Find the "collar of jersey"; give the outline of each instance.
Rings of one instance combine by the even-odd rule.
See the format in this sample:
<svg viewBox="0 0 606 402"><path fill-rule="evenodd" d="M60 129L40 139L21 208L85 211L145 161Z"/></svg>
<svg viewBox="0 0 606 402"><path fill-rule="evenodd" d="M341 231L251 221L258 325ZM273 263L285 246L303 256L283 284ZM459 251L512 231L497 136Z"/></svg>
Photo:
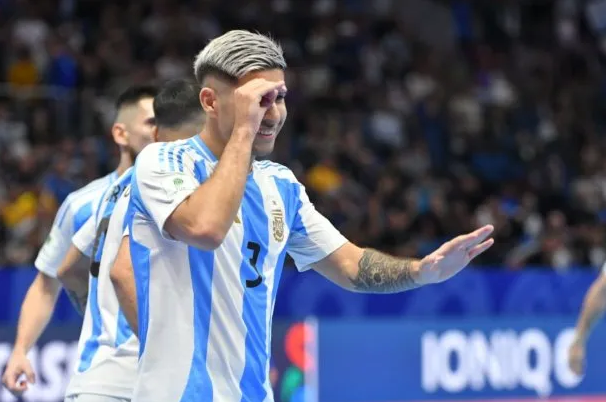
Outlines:
<svg viewBox="0 0 606 402"><path fill-rule="evenodd" d="M218 161L217 157L213 154L213 153L204 142L200 136L199 134L198 134L193 137L192 136L192 141L194 141L212 160L214 162Z"/></svg>
<svg viewBox="0 0 606 402"><path fill-rule="evenodd" d="M192 137L192 141L193 141L202 148L204 152L208 154L211 158L213 162L217 162L218 160L211 150L207 146L202 139L199 134ZM254 160L249 171L248 176L249 179L253 177L253 174L255 169L255 165Z"/></svg>

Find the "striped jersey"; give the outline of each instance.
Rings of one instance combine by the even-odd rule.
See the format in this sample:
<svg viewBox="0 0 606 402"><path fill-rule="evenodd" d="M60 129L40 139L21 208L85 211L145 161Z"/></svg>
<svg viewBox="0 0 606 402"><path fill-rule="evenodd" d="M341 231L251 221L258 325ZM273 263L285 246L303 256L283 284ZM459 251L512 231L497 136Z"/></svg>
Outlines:
<svg viewBox="0 0 606 402"><path fill-rule="evenodd" d="M103 195L96 215L92 220L94 225L87 224L74 236L73 243L84 253L91 257L91 265L89 277L89 294L78 347L79 358L65 396L81 394L98 394L127 399L131 397L137 369L138 355L138 340L133 334L120 308L110 276L110 270L116 257L125 227L125 217L129 201L129 191L132 168L124 173ZM86 243L92 237L93 241ZM89 234L92 228L93 235Z"/></svg>
<svg viewBox="0 0 606 402"><path fill-rule="evenodd" d="M301 272L330 254L347 241L313 206L302 186L288 168L268 161L255 162L247 180L243 199L236 218L221 246L212 251L205 251L174 240L163 229L165 222L181 202L211 175L218 161L198 135L187 140L149 145L138 157L132 180L131 201L128 213L131 255L136 280L140 346L139 371L133 394L133 402L196 401L273 401L269 375L271 322L279 279L286 253L290 254Z"/></svg>
<svg viewBox="0 0 606 402"><path fill-rule="evenodd" d="M116 171L101 178L95 180L80 189L70 193L61 205L56 215L50 232L35 261L35 266L38 270L51 277L55 278L62 262L71 244L71 240L73 236L85 223L91 216L95 214L99 199L107 188L116 180L117 176Z"/></svg>

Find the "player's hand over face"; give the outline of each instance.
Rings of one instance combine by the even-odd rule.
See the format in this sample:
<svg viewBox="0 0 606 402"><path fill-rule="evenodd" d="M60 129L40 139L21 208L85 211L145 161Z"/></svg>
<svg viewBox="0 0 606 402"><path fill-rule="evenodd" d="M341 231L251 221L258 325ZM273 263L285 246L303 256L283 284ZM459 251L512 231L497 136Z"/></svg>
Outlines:
<svg viewBox="0 0 606 402"><path fill-rule="evenodd" d="M442 282L454 276L464 268L476 257L484 252L494 244L494 240L489 237L495 228L491 225L487 225L471 233L459 236L445 243L435 251L421 260L418 275L416 280L419 285L423 285Z"/></svg>
<svg viewBox="0 0 606 402"><path fill-rule="evenodd" d="M253 139L258 131L262 120L267 110L274 104L279 93L286 90L285 83L282 81L277 82L273 81L269 81L261 78L257 78L250 81L236 89L234 93L235 111L235 118L234 129L246 129L250 134Z"/></svg>
<svg viewBox="0 0 606 402"><path fill-rule="evenodd" d="M585 364L585 358L586 354L585 343L581 340L575 339L571 345L568 354L568 361L569 367L576 375L580 376L584 374Z"/></svg>
<svg viewBox="0 0 606 402"><path fill-rule="evenodd" d="M18 397L24 393L28 388L28 384L35 384L35 375L31 364L25 354L21 353L14 353L11 356L8 362L4 373L2 377L2 382L7 389L14 395ZM27 381L21 381L20 378L24 374L26 375Z"/></svg>

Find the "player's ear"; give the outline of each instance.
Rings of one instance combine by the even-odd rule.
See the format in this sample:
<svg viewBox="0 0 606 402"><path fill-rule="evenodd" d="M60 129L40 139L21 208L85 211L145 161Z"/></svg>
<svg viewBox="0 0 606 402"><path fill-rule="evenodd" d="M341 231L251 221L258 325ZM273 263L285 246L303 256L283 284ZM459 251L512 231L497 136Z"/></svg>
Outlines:
<svg viewBox="0 0 606 402"><path fill-rule="evenodd" d="M215 90L211 88L207 87L203 87L200 92L199 98L202 107L204 111L207 116L216 118L217 114L217 95Z"/></svg>
<svg viewBox="0 0 606 402"><path fill-rule="evenodd" d="M158 127L156 124L153 128L152 139L153 137L154 142L158 142L159 140L159 132Z"/></svg>
<svg viewBox="0 0 606 402"><path fill-rule="evenodd" d="M111 131L113 139L116 144L120 146L127 146L128 144L128 134L125 125L122 123L115 123L112 127Z"/></svg>

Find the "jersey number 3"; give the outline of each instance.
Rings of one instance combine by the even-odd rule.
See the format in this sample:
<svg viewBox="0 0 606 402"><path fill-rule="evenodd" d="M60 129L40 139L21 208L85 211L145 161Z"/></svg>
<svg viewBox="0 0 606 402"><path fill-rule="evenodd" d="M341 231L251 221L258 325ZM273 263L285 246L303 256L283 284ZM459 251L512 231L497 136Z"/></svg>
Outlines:
<svg viewBox="0 0 606 402"><path fill-rule="evenodd" d="M101 243L102 237L106 235L108 230L109 224L109 217L104 217L101 221L97 229L93 247L90 268L90 273L92 277L97 278L99 274L100 262L101 261L97 261L97 255L99 251L103 246Z"/></svg>
<svg viewBox="0 0 606 402"><path fill-rule="evenodd" d="M258 260L261 249L261 246L255 242L249 241L247 244L247 248L252 251L252 255L249 261L255 270L257 274L257 278L253 280L246 280L246 288L253 288L258 286L262 283L263 279L261 274L260 274L256 265L257 265Z"/></svg>

